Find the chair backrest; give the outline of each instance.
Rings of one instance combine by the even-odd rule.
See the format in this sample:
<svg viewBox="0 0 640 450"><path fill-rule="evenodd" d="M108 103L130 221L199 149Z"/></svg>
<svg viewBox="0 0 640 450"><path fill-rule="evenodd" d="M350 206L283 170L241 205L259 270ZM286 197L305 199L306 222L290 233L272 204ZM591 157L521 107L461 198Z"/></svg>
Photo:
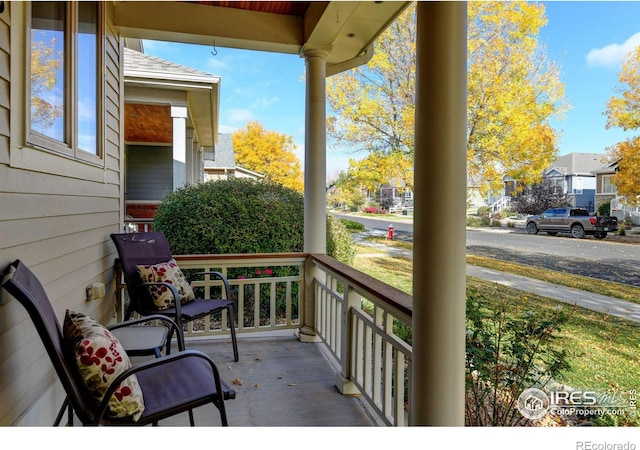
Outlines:
<svg viewBox="0 0 640 450"><path fill-rule="evenodd" d="M75 412L82 423L89 423L93 421L94 414L84 399L90 397L79 381L79 374L75 366L73 356L68 353L64 346L62 329L44 289L39 280L20 260L16 260L4 271L2 285L27 311L39 335L70 402Z"/></svg>
<svg viewBox="0 0 640 450"><path fill-rule="evenodd" d="M142 310L141 306L146 303L143 294L145 293L138 288L142 282L137 271L137 265L150 265L165 262L172 258L168 241L162 232L158 231L147 232L112 234L110 235L116 247L119 257L128 291L130 302L130 308L134 311L138 311Z"/></svg>

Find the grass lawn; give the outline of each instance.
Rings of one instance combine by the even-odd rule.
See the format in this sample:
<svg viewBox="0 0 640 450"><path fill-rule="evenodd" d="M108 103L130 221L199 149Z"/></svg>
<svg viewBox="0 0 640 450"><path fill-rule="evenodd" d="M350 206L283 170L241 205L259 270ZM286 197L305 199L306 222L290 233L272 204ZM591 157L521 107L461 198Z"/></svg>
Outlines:
<svg viewBox="0 0 640 450"><path fill-rule="evenodd" d="M640 390L640 324L605 314L566 305L550 299L471 277L467 277L467 287L482 292L488 303L502 299L513 305L521 305L524 301L530 308L549 309L561 306L571 312L569 321L562 330L560 337L568 354L571 367L558 381L576 389L597 391L601 393L620 393L628 395L630 390ZM637 302L640 297L640 289L629 286L546 270L536 270L532 268L491 259L467 256L469 263L541 279L576 288ZM357 269L408 293L412 293L412 260L389 257L381 250L366 246L357 246L357 254L354 265ZM388 245L407 246L406 242L382 240ZM637 419L631 424L640 425Z"/></svg>

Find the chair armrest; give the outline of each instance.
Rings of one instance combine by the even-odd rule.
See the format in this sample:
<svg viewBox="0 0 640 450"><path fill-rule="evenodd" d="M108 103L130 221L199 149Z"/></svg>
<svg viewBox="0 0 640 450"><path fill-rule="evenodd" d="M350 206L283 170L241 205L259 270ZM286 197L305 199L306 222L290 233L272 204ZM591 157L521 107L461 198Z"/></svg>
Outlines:
<svg viewBox="0 0 640 450"><path fill-rule="evenodd" d="M196 350L185 350L177 353L148 360L130 368L123 372L113 380L107 389L98 409L95 419L95 423L99 423L104 417L107 411L109 399L113 396L115 390L124 380L141 371L148 370L175 360L186 358L201 358L207 361L211 367L217 392L222 393L224 400L235 399L236 395L235 390L228 388L226 385L224 390L218 369L213 359L203 352Z"/></svg>
<svg viewBox="0 0 640 450"><path fill-rule="evenodd" d="M175 321L165 315L157 314L146 316L106 326L108 330L113 330L156 320L163 322L166 327L172 329L176 334L178 342L178 348L180 352L185 349L184 337L183 330L177 325Z"/></svg>
<svg viewBox="0 0 640 450"><path fill-rule="evenodd" d="M218 271L208 271L206 272L198 272L191 275L195 276L210 275L215 275L219 278L220 278L224 285L225 289L225 293L227 300L230 296L230 286L227 278L225 275ZM191 280L188 281L191 282Z"/></svg>

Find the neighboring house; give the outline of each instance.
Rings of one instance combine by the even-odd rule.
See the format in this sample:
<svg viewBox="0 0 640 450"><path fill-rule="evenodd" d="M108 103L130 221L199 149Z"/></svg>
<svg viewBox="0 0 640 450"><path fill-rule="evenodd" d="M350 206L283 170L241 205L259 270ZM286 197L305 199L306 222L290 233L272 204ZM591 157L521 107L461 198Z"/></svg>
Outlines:
<svg viewBox="0 0 640 450"><path fill-rule="evenodd" d="M218 132L220 78L207 73L145 54L140 40L126 39L123 51L124 64L125 214L132 219L153 219L159 204L168 193L185 186L204 180L204 153L212 154Z"/></svg>
<svg viewBox="0 0 640 450"><path fill-rule="evenodd" d="M614 175L618 172L618 160L605 165L593 172L596 177L596 209L598 209L601 204L614 200L617 196L617 190L613 180Z"/></svg>
<svg viewBox="0 0 640 450"><path fill-rule="evenodd" d="M259 180L264 179L264 175L250 170L235 164L235 154L231 134L219 134L217 142L212 153L205 153L204 166L204 181L235 178L249 178Z"/></svg>
<svg viewBox="0 0 640 450"><path fill-rule="evenodd" d="M543 172L543 177L551 182L557 191L557 195L566 195L569 203L572 207L579 207L587 209L590 212L595 212L596 208L596 176L593 172L602 167L604 155L596 153L570 153L560 157Z"/></svg>
<svg viewBox="0 0 640 450"><path fill-rule="evenodd" d="M640 206L635 207L627 204L624 197L617 195L617 189L613 181L615 176L618 171L619 159L606 165L594 172L597 178L596 202L598 206L608 201L610 202L610 214L618 218L619 221L629 220L636 225L640 225Z"/></svg>

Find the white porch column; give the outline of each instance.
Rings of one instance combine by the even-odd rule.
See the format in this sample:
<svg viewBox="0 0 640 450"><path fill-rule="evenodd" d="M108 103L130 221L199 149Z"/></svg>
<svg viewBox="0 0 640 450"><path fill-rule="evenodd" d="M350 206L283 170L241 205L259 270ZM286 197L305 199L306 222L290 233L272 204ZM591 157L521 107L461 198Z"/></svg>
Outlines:
<svg viewBox="0 0 640 450"><path fill-rule="evenodd" d="M329 52L324 49L304 49L302 55L306 61L305 145L304 178L304 252L313 253L326 253L326 90L326 58ZM318 340L315 330L315 307L312 274L313 268L311 263L307 263L305 270L307 275L305 286L304 322L300 330L300 340L307 342L313 342Z"/></svg>
<svg viewBox="0 0 640 450"><path fill-rule="evenodd" d="M304 182L304 251L312 253L326 253L326 90L326 59L328 52L323 49L308 49L303 52L306 62L306 101Z"/></svg>
<svg viewBox="0 0 640 450"><path fill-rule="evenodd" d="M465 340L466 231L465 222L466 200L466 2L417 2L417 51L415 145L414 267L413 284L413 379L411 403L411 425L450 426L464 426L465 385L464 374ZM442 230L441 223L447 223L446 231ZM437 212L438 220L434 221L433 211Z"/></svg>
<svg viewBox="0 0 640 450"><path fill-rule="evenodd" d="M197 161L194 156L194 128L186 128L185 145L185 154L186 176L186 184L190 185L196 182L197 166L196 168Z"/></svg>
<svg viewBox="0 0 640 450"><path fill-rule="evenodd" d="M174 191L185 186L187 180L186 171L186 128L187 108L179 106L171 106L171 115L173 123L173 189Z"/></svg>

